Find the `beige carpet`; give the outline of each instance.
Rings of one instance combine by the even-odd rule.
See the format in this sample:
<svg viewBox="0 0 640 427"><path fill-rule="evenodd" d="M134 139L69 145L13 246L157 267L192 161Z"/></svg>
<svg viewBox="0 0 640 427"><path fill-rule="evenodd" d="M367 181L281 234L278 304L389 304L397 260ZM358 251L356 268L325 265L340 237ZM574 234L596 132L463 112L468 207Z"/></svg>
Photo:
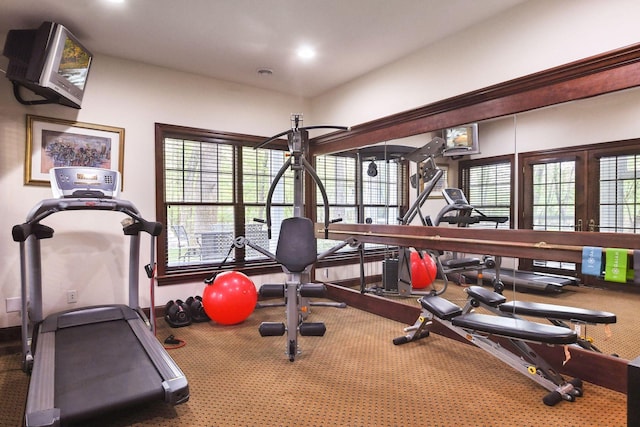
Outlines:
<svg viewBox="0 0 640 427"><path fill-rule="evenodd" d="M435 335L403 346L393 346L392 339L402 334L403 325L353 308L342 309L314 307L310 321L325 321L328 330L324 337L300 337L301 353L293 364L285 356L285 337L260 338L257 329L260 321L284 321L284 308L272 307L255 311L245 323L234 326L221 326L214 323L197 324L173 330L160 320L158 336L163 339L171 333L186 341L186 347L169 351L188 377L192 394L188 403L172 408L159 403L129 410L122 414L83 425L126 426L383 426L626 426L626 396L588 383L584 384L584 395L575 402L563 402L553 407L544 406L541 398L548 392L535 383L479 349ZM19 368L19 355L0 356L0 426L17 426L21 424L28 379ZM446 293L455 299L458 289L453 288Z"/></svg>

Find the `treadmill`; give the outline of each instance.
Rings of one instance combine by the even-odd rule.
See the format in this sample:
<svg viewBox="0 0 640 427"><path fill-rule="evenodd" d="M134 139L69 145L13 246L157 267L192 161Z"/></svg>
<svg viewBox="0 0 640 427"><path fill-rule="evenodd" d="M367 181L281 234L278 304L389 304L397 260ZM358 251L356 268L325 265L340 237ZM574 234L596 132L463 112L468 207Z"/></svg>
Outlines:
<svg viewBox="0 0 640 427"><path fill-rule="evenodd" d="M500 269L482 269L483 284L494 284L496 280L500 280L506 287L515 286L516 290L524 292L531 291L545 293L558 293L563 291L563 287L569 285L579 285L578 280L572 277L552 274L526 271L514 269L498 268ZM444 198L448 204L441 210L436 220L436 225L441 222L457 223L461 216L447 216L449 212L467 208L463 225L487 221L498 223L504 223L509 217L488 216L470 206L462 190L455 188L447 188L442 191ZM464 271L464 276L473 280L478 280L479 270Z"/></svg>
<svg viewBox="0 0 640 427"><path fill-rule="evenodd" d="M25 223L13 226L13 240L20 243L22 314L22 336L23 370L31 375L26 405L24 425L29 426L53 426L80 422L128 407L156 400L175 405L189 401L189 389L186 377L155 336L153 301L149 321L139 307L139 253L141 232L149 234L151 239L150 268L154 262L155 240L162 230L162 224L143 219L134 205L129 201L118 199L120 176L118 172L105 169L80 167L52 168L50 175L54 198L41 201L29 213ZM89 211L114 211L127 215L122 222L124 235L130 237L129 272L129 304L92 306L55 313L43 318L41 251L40 240L53 237L54 230L40 222L51 215L59 212L76 210Z"/></svg>

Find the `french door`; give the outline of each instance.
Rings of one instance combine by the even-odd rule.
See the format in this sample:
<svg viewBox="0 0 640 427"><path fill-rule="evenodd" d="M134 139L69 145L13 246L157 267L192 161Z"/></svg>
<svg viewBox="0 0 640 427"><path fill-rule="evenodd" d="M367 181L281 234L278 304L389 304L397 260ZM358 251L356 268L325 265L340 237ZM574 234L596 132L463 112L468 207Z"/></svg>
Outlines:
<svg viewBox="0 0 640 427"><path fill-rule="evenodd" d="M542 153L524 153L519 156L522 169L522 179L520 183L521 207L520 228L539 230L631 233L640 233L640 140L607 143ZM571 263L537 260L520 260L520 268L538 271L579 276L580 266ZM594 283L594 278L583 277L583 283Z"/></svg>

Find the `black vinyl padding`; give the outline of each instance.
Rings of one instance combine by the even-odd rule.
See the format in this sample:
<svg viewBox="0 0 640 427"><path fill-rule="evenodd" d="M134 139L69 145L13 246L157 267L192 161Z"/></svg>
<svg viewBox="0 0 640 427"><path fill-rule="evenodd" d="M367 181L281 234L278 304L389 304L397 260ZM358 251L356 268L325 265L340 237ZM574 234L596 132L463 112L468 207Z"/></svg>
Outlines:
<svg viewBox="0 0 640 427"><path fill-rule="evenodd" d="M425 296L419 299L422 307L432 313L437 317L444 320L450 320L453 318L462 314L462 309L455 304L443 298L436 296Z"/></svg>
<svg viewBox="0 0 640 427"><path fill-rule="evenodd" d="M506 302L506 297L498 293L484 288L480 286L469 286L466 290L467 294L471 297L485 304L490 306L495 307Z"/></svg>
<svg viewBox="0 0 640 427"><path fill-rule="evenodd" d="M578 321L595 324L611 324L617 321L615 313L593 310L550 304L521 301L510 301L499 306L500 311L508 313L533 316L559 320L574 321Z"/></svg>
<svg viewBox="0 0 640 427"><path fill-rule="evenodd" d="M456 268L473 267L481 265L481 260L478 258L455 258L442 261L442 265L449 268Z"/></svg>
<svg viewBox="0 0 640 427"><path fill-rule="evenodd" d="M471 313L462 315L462 309L455 304L443 298L436 296L426 296L419 299L422 307L440 319L451 321L452 325L466 329L504 337L550 344L568 344L575 343L577 339L576 332L568 328L537 323L522 319L492 315Z"/></svg>
<svg viewBox="0 0 640 427"><path fill-rule="evenodd" d="M276 261L287 269L290 273L301 273L309 266L313 264L317 261L317 243L314 231L314 224L310 219L303 217L291 217L283 220L280 230L276 253Z"/></svg>
<svg viewBox="0 0 640 427"><path fill-rule="evenodd" d="M61 419L75 421L90 417L94 417L102 413L154 400L162 401L164 397L163 380L152 362L125 319L59 329L56 333L55 364L55 406L61 410Z"/></svg>
<svg viewBox="0 0 640 427"><path fill-rule="evenodd" d="M576 332L568 328L561 327L537 323L522 319L482 314L472 313L455 317L451 320L452 325L477 332L481 332L504 337L549 344L571 344L577 342L577 336Z"/></svg>

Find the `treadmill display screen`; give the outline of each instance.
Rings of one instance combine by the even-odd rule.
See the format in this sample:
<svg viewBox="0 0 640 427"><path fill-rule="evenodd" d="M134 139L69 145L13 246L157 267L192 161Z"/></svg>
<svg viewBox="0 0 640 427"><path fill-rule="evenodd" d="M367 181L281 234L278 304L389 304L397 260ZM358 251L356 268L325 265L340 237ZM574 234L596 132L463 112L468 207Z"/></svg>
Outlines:
<svg viewBox="0 0 640 427"><path fill-rule="evenodd" d="M469 204L464 194L460 189L454 188L447 188L442 190L443 195L448 204L465 204L465 205Z"/></svg>
<svg viewBox="0 0 640 427"><path fill-rule="evenodd" d="M107 169L86 167L57 167L50 170L50 175L51 187L55 198L68 198L72 197L81 198L117 198L119 194L120 180L120 172Z"/></svg>

